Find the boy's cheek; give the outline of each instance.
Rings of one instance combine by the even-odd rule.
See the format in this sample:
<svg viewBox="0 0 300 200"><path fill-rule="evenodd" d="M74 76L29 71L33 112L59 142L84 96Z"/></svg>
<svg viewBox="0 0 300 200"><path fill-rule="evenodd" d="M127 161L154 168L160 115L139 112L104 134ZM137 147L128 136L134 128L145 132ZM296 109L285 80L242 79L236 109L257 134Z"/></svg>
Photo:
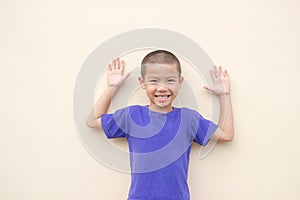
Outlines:
<svg viewBox="0 0 300 200"><path fill-rule="evenodd" d="M169 89L174 93L179 91L180 87L180 85L176 85L178 84L169 86Z"/></svg>

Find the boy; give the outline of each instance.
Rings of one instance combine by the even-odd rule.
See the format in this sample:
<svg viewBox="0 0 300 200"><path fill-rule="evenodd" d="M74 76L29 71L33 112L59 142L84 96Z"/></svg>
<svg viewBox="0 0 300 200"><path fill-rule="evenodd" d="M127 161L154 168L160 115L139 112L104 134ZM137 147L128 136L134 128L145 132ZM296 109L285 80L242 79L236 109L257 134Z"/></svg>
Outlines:
<svg viewBox="0 0 300 200"><path fill-rule="evenodd" d="M129 145L131 174L131 185L127 200L189 200L190 198L187 180L189 157L192 141L204 146L210 139L225 142L229 142L233 140L233 121L230 96L230 88L228 72L223 70L221 66L210 71L214 83L213 87L203 87L207 90L219 96L220 104L220 114L218 126L208 120L204 119L198 112L187 108L177 108L172 106L172 102L176 97L183 82L180 63L176 56L170 52L163 50L156 50L145 56L142 62L141 71L141 76L138 81L145 90L150 102L148 106L142 106L136 105L121 109L112 114L106 114L110 103L114 95L129 75L130 74L123 75L125 63L118 58L108 65L107 74L108 85L100 97L86 122L89 127L102 129L108 138L126 137Z"/></svg>

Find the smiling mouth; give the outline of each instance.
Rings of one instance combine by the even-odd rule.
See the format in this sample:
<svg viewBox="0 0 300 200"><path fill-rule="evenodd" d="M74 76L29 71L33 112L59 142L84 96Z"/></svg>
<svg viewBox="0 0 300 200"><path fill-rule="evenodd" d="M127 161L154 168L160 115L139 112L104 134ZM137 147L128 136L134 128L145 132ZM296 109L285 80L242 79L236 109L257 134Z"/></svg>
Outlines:
<svg viewBox="0 0 300 200"><path fill-rule="evenodd" d="M168 98L172 95L153 95L157 98Z"/></svg>

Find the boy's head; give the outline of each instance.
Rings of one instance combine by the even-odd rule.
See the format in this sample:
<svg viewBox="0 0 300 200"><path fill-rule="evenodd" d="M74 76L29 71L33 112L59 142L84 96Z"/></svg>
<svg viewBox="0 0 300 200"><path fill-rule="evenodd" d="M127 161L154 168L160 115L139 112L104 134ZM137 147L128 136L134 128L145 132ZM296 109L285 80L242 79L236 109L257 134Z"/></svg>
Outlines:
<svg viewBox="0 0 300 200"><path fill-rule="evenodd" d="M156 50L146 55L142 61L141 72L141 76L143 76L139 78L139 81L142 86L142 88L146 90L146 93L150 101L150 105L149 106L151 110L161 112L168 112L172 110L172 102L176 97L178 93L183 81L183 77L181 75L181 68L180 63L177 57L173 54L165 50Z"/></svg>
<svg viewBox="0 0 300 200"><path fill-rule="evenodd" d="M170 52L165 50L156 50L146 55L143 59L141 65L141 74L144 79L147 69L148 64L170 64L175 65L178 72L179 78L181 75L181 67L180 62L176 56Z"/></svg>

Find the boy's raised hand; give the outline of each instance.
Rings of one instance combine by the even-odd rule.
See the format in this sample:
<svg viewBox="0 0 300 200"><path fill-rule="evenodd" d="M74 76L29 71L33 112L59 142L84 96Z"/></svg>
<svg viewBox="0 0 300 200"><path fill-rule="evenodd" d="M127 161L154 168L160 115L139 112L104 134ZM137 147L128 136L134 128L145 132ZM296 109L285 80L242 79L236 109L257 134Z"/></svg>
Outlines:
<svg viewBox="0 0 300 200"><path fill-rule="evenodd" d="M210 70L210 74L213 82L213 86L210 88L206 86L203 88L219 96L222 95L229 95L230 93L230 85L229 76L227 70L223 70L222 67L223 66L216 67L218 66L214 66L214 68Z"/></svg>
<svg viewBox="0 0 300 200"><path fill-rule="evenodd" d="M107 74L107 76L108 86L113 87L120 87L125 80L127 79L130 74L131 73L126 73L124 76L124 71L125 63L124 61L119 59L120 58L117 58L113 60L112 63L108 65Z"/></svg>

